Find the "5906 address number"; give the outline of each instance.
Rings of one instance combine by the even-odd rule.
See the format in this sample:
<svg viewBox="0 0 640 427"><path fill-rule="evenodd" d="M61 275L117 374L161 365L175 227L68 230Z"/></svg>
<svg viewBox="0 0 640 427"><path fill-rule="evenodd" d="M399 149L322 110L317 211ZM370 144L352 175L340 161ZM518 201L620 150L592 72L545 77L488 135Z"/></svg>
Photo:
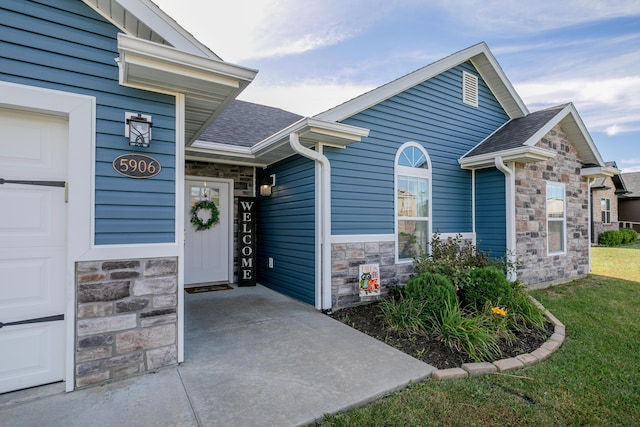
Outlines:
<svg viewBox="0 0 640 427"><path fill-rule="evenodd" d="M149 156L141 154L125 154L115 158L112 164L115 171L124 176L132 178L150 178L159 174L161 170L161 166L158 160Z"/></svg>

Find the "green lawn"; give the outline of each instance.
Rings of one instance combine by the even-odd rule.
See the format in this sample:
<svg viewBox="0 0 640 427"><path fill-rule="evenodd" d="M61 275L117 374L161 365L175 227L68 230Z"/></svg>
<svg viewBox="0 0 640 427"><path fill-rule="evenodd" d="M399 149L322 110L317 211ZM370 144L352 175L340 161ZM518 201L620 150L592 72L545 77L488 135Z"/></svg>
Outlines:
<svg viewBox="0 0 640 427"><path fill-rule="evenodd" d="M615 248L593 248L593 268L598 274L573 283L533 292L534 296L565 324L567 337L562 347L547 360L534 366L506 373L449 381L428 380L366 406L337 416L327 416L322 426L519 426L576 425L601 426L606 425L633 426L640 425L640 283L640 243L630 246ZM638 281L620 280L620 276Z"/></svg>

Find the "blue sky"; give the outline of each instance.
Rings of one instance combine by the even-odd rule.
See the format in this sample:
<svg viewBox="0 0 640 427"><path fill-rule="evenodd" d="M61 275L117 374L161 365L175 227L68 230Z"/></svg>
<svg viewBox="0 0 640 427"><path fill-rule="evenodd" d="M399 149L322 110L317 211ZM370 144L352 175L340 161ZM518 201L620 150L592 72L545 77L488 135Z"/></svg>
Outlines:
<svg viewBox="0 0 640 427"><path fill-rule="evenodd" d="M226 61L258 69L258 76L238 99L279 107L299 114L311 116L481 41L486 42L515 88L531 111L573 101L605 161L615 161L624 172L640 171L640 0L538 0L534 1L498 0L292 0L153 0L169 15Z"/></svg>

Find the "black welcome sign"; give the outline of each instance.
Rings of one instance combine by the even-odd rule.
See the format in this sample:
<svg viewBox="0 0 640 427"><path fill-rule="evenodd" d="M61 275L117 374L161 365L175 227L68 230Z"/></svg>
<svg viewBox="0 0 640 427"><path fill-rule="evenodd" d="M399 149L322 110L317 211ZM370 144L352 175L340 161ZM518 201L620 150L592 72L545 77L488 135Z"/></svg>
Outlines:
<svg viewBox="0 0 640 427"><path fill-rule="evenodd" d="M238 286L256 286L256 207L257 203L255 197L238 197L238 234L237 238L238 242Z"/></svg>

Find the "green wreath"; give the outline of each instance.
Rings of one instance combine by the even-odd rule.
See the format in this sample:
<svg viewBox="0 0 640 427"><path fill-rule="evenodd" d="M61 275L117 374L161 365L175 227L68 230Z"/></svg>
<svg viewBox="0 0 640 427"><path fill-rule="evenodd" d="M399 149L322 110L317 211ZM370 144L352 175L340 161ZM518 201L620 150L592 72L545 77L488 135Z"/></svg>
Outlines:
<svg viewBox="0 0 640 427"><path fill-rule="evenodd" d="M219 219L219 212L217 207L213 201L207 200L203 200L195 204L194 204L191 210L191 218L190 222L195 225L197 231L210 229L213 225L218 223ZM202 209L210 210L211 214L209 219L205 222L198 216L198 212Z"/></svg>

